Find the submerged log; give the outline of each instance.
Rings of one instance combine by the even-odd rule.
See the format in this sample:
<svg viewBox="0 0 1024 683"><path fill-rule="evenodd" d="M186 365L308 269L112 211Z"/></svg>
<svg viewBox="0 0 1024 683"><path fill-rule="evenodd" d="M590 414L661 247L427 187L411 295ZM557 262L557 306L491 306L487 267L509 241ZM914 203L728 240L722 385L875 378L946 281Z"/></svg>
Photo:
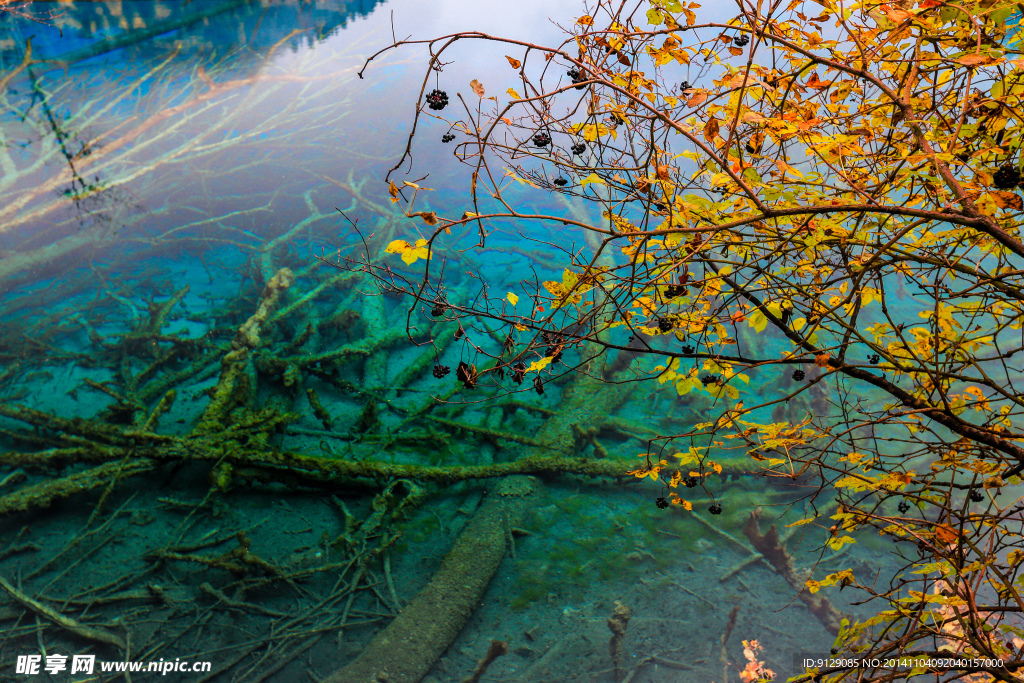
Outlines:
<svg viewBox="0 0 1024 683"><path fill-rule="evenodd" d="M412 683L420 681L457 636L472 614L504 556L510 529L520 523L526 513L539 486L535 478L512 476L503 480L489 495L467 524L431 581L386 629L380 632L356 659L327 678L325 683L349 683L367 681L387 681L391 683Z"/></svg>

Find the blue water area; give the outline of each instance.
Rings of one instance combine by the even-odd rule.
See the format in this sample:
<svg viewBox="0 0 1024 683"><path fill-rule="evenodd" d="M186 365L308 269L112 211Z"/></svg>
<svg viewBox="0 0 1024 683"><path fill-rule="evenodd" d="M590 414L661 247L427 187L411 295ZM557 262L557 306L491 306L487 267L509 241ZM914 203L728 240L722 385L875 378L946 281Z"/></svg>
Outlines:
<svg viewBox="0 0 1024 683"><path fill-rule="evenodd" d="M445 289L414 300L425 262L408 265L384 250L392 242L430 236L430 227L390 201L385 178L406 147L427 68L427 52L418 45L384 56L359 78L365 58L413 29L419 38L479 25L548 37L558 32L544 17L570 21L579 8L542 3L386 2L368 0L26 3L22 15L0 13L3 78L0 137L0 570L12 599L0 605L0 667L6 674L35 655L95 655L99 661L210 662L210 672L133 673L132 680L320 681L358 659L373 639L447 576L458 548L479 544L458 566L485 589L456 621L444 611L470 589L446 584L445 603L415 624L424 640L395 646L395 662L419 646L432 663L423 681L457 681L469 675L494 639L509 644L482 681L611 681L615 673L607 622L620 604L632 610L620 661L634 681L710 681L742 670L742 639L759 639L765 660L779 673L792 673L792 653L824 654L833 642L783 579L751 550L741 528L755 507L778 526L804 517L797 488L769 485L737 465L691 493L696 513L655 507L664 486L623 475L657 434L683 430L710 414L711 400L650 383L591 381L570 369L579 351L544 373L545 393L505 377L468 390L456 376L459 363L483 365L500 352L501 321L456 315L486 294L526 312L541 280L560 280L567 255L589 248L582 232L546 228L531 220L496 221L483 251L475 227L438 244L430 266L445 269ZM451 123L424 117L414 139L414 157L431 176L395 175L422 185L414 211L458 214L470 208L466 167L441 140ZM796 527L786 538L800 569L850 566L874 574L887 559L869 540L836 556ZM428 74L428 86L468 94L471 77L502 93L509 67L500 54ZM525 211L600 221L596 208L523 185L507 192ZM513 474L534 475L533 493L487 526L472 526L503 500L496 492ZM597 476L566 473L557 463L575 459L611 464ZM383 280L315 258L387 268ZM748 389L766 396L786 387L765 375ZM80 680L57 668L42 678ZM646 362L619 354L621 368ZM430 313L438 297L455 308Z"/></svg>

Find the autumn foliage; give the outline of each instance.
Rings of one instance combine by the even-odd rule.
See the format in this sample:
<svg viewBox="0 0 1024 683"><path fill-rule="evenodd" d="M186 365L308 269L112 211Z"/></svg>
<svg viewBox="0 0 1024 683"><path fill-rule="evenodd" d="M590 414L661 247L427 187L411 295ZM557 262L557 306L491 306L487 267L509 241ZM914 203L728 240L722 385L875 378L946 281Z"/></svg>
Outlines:
<svg viewBox="0 0 1024 683"><path fill-rule="evenodd" d="M1024 636L1021 566L1024 503L1018 490L1024 461L1024 273L1020 148L1024 84L1019 5L1001 0L979 2L740 1L730 22L703 21L700 5L669 0L601 1L578 18L561 45L544 46L471 33L433 39L422 91L444 86L443 59L457 42L484 40L507 52L508 83L447 85L464 91L446 112L421 106L401 167L411 160L418 136L441 125L458 136L454 154L468 167L465 208L451 216L410 207L423 188L391 174L390 197L413 217L406 239L385 246L414 270L375 266L368 252L362 266L412 301L411 326L442 304L477 348L478 385L517 391L505 370L518 365L530 381L574 369L614 380L654 378L702 416L654 442L635 474L659 481L671 503L688 507L686 479L713 496L718 460L741 457L775 481L804 486L807 526L836 550L868 530L889 540L906 565L896 575L878 578L849 567L807 582L810 592L834 586L862 591L878 616L843 629L836 651L880 658L941 652L1001 660L1005 666L972 668L968 680L1013 680ZM544 254L555 275L485 288L471 300L450 301L445 264L470 239L480 260L518 223L524 251ZM891 680L891 670L821 672L829 680ZM567 210L542 213L524 203L530 192L545 193ZM492 350L482 321L508 344Z"/></svg>

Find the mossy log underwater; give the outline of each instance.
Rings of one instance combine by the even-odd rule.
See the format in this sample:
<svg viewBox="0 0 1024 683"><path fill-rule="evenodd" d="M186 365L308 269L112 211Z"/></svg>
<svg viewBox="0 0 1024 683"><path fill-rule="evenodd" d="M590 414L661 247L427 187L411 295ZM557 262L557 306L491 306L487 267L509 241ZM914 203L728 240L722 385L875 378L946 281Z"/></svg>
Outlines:
<svg viewBox="0 0 1024 683"><path fill-rule="evenodd" d="M513 394L483 402L484 421L459 417L477 404L461 402L471 393L452 379L426 381L451 387L438 393L418 391L435 358L452 343L454 325L441 320L415 338L423 344L406 367L369 383L375 364L409 346L409 337L381 311L387 297L360 294L368 284L360 275L295 265L299 274L281 265L261 287L251 287L232 304L237 325L222 324L200 339L170 331L189 287L170 292L126 333L93 336L88 368L108 367L113 381L86 380L79 391L94 391L111 401L97 416L70 418L11 402L0 403L0 413L7 421L0 434L18 447L0 455L2 466L32 475L19 488L0 496L0 514L26 516L58 503L94 506L90 518L105 518L109 499L141 478L164 480L183 467L207 469L207 498L187 505L194 514L259 486L273 485L345 496L354 490L375 496L369 517L361 521L349 515L343 556L316 569L286 567L261 559L246 541L224 556L178 547L150 548L149 555L157 564L179 563L232 574L243 591L296 580L313 572L338 572L348 583L350 597L371 587L385 555L393 552L403 521L438 492L459 482L495 490L496 502L481 507L484 521L470 523L423 594L445 601L452 614L426 633L399 658L385 643L396 636L388 630L351 666L390 675L389 680L419 680L460 630L507 550L508 532L524 512L511 513L501 491L517 482L531 492L558 480L635 482L636 460L611 457L600 439L626 440L653 436L650 428L614 417L638 385L609 382L601 375L565 374L556 406L548 395L529 403ZM426 444L454 451L462 443L460 463L430 465L415 461ZM364 405L348 428L327 407L337 394ZM183 431L176 407L189 394L206 406L190 410L192 426ZM52 346L40 345L24 363L67 363L66 354L48 358ZM284 438L317 440L320 452L302 452L280 446ZM722 476L745 476L754 469L747 461L724 461ZM521 412L537 427L531 436L502 424ZM299 427L308 410L325 429ZM472 443L487 444L494 455L481 459ZM487 517L497 514L507 520L497 533ZM414 609L395 628L409 628ZM327 442L346 445L345 454L337 453ZM340 671L332 680L357 680ZM364 527L362 544L350 539ZM272 254L258 257L264 264L276 260ZM200 394L195 384L213 383ZM411 453L395 462L395 452Z"/></svg>

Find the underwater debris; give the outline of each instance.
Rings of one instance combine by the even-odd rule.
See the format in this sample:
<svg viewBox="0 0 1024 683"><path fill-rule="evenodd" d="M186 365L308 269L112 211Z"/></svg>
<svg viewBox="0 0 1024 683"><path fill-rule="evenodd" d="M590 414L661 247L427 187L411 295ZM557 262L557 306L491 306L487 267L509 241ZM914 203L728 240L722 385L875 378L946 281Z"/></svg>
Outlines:
<svg viewBox="0 0 1024 683"><path fill-rule="evenodd" d="M767 533L762 534L759 527L760 509L755 509L750 515L743 529L744 533L756 550L762 554L775 569L798 594L799 598L826 629L834 635L838 635L842 626L842 622L850 618L834 607L830 601L820 592L812 594L805 589L805 582L798 572L792 558L779 538L777 529L773 524Z"/></svg>
<svg viewBox="0 0 1024 683"><path fill-rule="evenodd" d="M623 644L631 614L631 608L618 601L615 601L612 615L607 621L608 628L612 633L609 645L609 650L613 664L615 681L621 681L623 677L624 648Z"/></svg>

